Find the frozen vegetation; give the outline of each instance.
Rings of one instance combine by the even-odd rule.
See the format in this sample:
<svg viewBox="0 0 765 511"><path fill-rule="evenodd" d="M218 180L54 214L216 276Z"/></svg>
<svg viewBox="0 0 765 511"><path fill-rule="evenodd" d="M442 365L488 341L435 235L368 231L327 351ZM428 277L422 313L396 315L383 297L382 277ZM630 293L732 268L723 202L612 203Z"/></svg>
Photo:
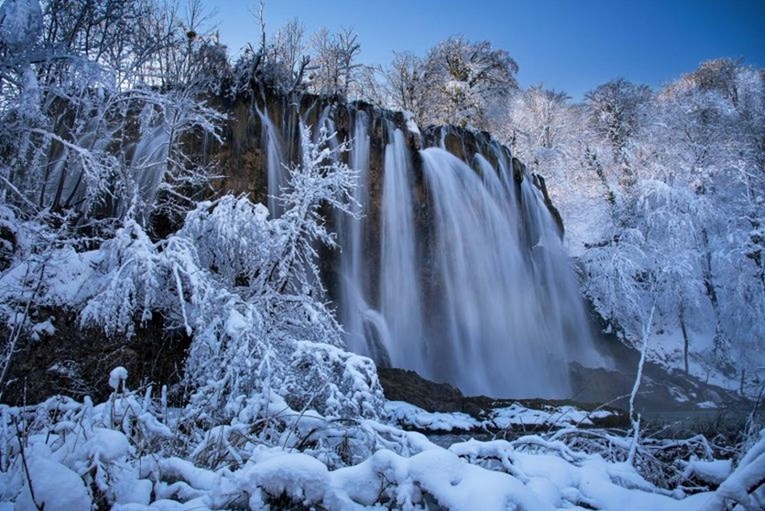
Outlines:
<svg viewBox="0 0 765 511"><path fill-rule="evenodd" d="M127 510L160 509L265 509L270 508L395 509L509 509L537 510L558 509L721 510L734 503L746 510L761 509L762 495L754 489L761 483L765 461L765 431L753 435L747 453L733 465L730 460L715 459L722 451L701 436L686 440L642 441L631 463L626 462L632 439L602 429L581 430L564 421L543 434L521 436L512 441L501 440L456 442L447 448L436 446L420 433L407 432L389 422L382 408L375 418L322 414L310 408L295 410L274 392L259 394L242 405L236 418L206 428L193 421L198 412L192 403L184 409L169 408L164 389L147 389L141 394L128 390L125 370L117 367L110 376L114 391L107 401L96 405L57 396L35 406L0 408L0 440L4 447L0 461L1 499L16 503L8 509L89 509L93 506ZM464 416L444 414L437 420L459 427L467 420ZM357 397L372 403L377 398L370 389L356 391ZM406 408L394 403L386 409L395 417Z"/></svg>
<svg viewBox="0 0 765 511"><path fill-rule="evenodd" d="M569 106L563 96L539 89L517 90L516 64L505 51L454 36L421 57L401 53L382 74L356 64L360 45L352 31L315 33L306 54L299 22L291 22L230 65L224 48L204 29L205 15L196 1L183 13L162 2L140 0L91 2L4 0L0 12L0 400L14 404L0 404L0 510L409 509L518 509L757 510L765 506L765 433L753 412L739 438L653 438L632 406L629 430L592 427L610 411L586 412L572 406L528 408L515 404L495 409L484 419L461 413L428 412L407 403L385 400L373 359L346 350L346 336L322 283L319 250L338 244L323 215L330 209L348 221L361 220L365 152L337 137L329 117L312 127L299 122L297 162L271 159L265 164L272 192L269 207L218 189L215 164L194 148L194 141L220 145L223 115L204 100L268 88L284 95L306 91L369 100L406 111L403 126L389 129L384 189L408 196L402 128L420 136L419 126L443 122L481 130L509 119L513 132L496 131L548 179L573 233L571 245L583 266L585 291L605 320L627 343L645 346L630 404L636 399L646 356L708 375L751 394L762 359L765 276L762 254L763 75L734 61L712 61L658 93L617 79L592 91L585 105ZM504 263L523 260L524 254L488 250L491 237L514 236L501 184L486 158L473 161L484 177L443 149L429 148L419 153L441 223L481 240L458 251L440 240L439 251L458 254L442 261L443 310L452 312L442 334L452 344L468 343L469 381L481 382L485 347L475 332L501 330L485 312L501 305L474 295L480 310L464 316L454 285L477 280L516 283ZM88 342L118 338L128 346L148 325L160 325L154 335L187 341L176 383L134 383L124 366L102 368L110 390L103 402L58 395L27 404L23 377L11 378L26 347L81 331ZM552 272L561 266L553 222L528 171L518 190L535 209L523 212L533 249L527 259L545 284L540 293L549 309L568 310L555 301L572 286ZM383 264L410 282L386 282L382 311L366 311L368 321L393 318L391 332L405 335L433 324L413 323L413 246L401 240L401 217L383 219L385 235L400 242L384 247ZM543 354L526 345L517 353L534 365L539 387L566 389L540 371L566 365L562 338L572 325L531 315L546 328ZM457 441L443 448L421 433L472 431L492 431L494 439ZM594 218L608 219L598 232L573 215L570 201L591 198ZM77 381L77 359L50 368ZM452 205L462 193L485 208ZM282 151L269 125L269 151ZM506 177L516 170L506 160L499 169ZM344 269L361 275L356 258Z"/></svg>

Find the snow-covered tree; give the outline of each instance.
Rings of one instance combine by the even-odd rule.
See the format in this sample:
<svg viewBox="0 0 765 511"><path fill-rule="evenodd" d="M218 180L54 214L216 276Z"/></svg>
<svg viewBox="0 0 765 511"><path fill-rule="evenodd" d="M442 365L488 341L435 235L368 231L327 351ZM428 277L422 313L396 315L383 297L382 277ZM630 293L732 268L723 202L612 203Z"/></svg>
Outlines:
<svg viewBox="0 0 765 511"><path fill-rule="evenodd" d="M602 311L634 339L640 335L620 313L620 300L612 290L600 287L602 279L642 293L646 277L658 284L650 294L643 294L643 304L656 300L656 331L675 332L682 344L659 345L655 348L667 359L692 372L694 363L723 370L730 376L735 372L751 374L763 357L756 343L765 314L759 277L759 224L762 191L760 153L762 127L753 119L761 119L763 110L761 74L732 60L704 62L699 69L668 85L652 98L648 92L623 81L610 82L587 96L592 137L587 144L605 184L613 192L613 232L600 241L590 242L585 255L590 296L598 303L612 303ZM638 251L629 260L637 265L629 279L606 261L620 261L619 254L624 254L627 229L640 234L629 238ZM602 158L604 144L615 158Z"/></svg>
<svg viewBox="0 0 765 511"><path fill-rule="evenodd" d="M332 33L325 27L312 35L310 46L313 57L312 61L315 67L309 77L311 91L318 94L329 95L336 95L342 98L347 97L355 80L355 72L360 65L357 61L361 48L357 35L351 28L345 28L336 33Z"/></svg>
<svg viewBox="0 0 765 511"><path fill-rule="evenodd" d="M306 86L307 72L317 67L310 65L311 57L307 52L308 46L304 38L304 27L298 19L293 19L279 29L269 38L267 34L264 16L264 7L262 2L257 16L261 31L260 44L256 49L251 45L247 46L236 64L234 73L238 79L238 88L246 90L258 85L268 87L283 94L304 90Z"/></svg>
<svg viewBox="0 0 765 511"><path fill-rule="evenodd" d="M289 191L282 197L284 212L279 219L269 219L266 207L243 198L226 196L213 202L201 202L187 217L183 228L163 241L152 242L137 223L131 221L104 245L99 271L103 282L82 312L83 323L100 325L109 334L132 331L136 321L145 321L155 314L161 314L169 331L179 330L192 337L184 377L192 393L187 410L190 421L226 422L245 414L265 413L273 391L296 410L312 408L334 417L377 415L381 397L372 361L343 352L341 329L323 298L324 293L316 264L316 242L334 246L334 240L325 227L320 209L325 204L347 212L356 174L337 160L335 152L345 150L344 144L328 149L330 135L323 129L314 143L309 129L302 128L302 162L290 169Z"/></svg>
<svg viewBox="0 0 765 511"><path fill-rule="evenodd" d="M505 114L494 122L493 132L507 142L516 155L536 172L547 178L566 179L566 170L567 162L575 159L573 152L577 147L577 137L581 135L578 129L578 119L576 113L568 103L569 97L564 93L545 89L540 85L516 93L512 101L508 103Z"/></svg>
<svg viewBox="0 0 765 511"><path fill-rule="evenodd" d="M189 164L183 138L192 131L214 133L220 116L197 97L208 89L199 77L185 83L178 80L203 76L195 68L170 75L168 70L151 67L171 52L184 53L187 44L171 37L173 21L154 29L146 20L175 15L138 0L131 2L48 2L44 11L36 11L41 17L29 25L42 27L19 44L0 48L0 61L3 67L2 150L0 173L5 200L29 214L45 211L69 215L75 224L82 225L95 218L118 218L131 214L146 224L156 206L174 204L189 208L188 196L206 185L209 169ZM167 90L156 90L160 82ZM188 64L192 56L183 57Z"/></svg>
<svg viewBox="0 0 765 511"><path fill-rule="evenodd" d="M618 78L599 86L585 95L589 112L589 121L594 131L611 145L614 161L624 161L626 156L624 152L629 141L645 123L645 107L651 99L651 90L647 86L634 84L622 78Z"/></svg>
<svg viewBox="0 0 765 511"><path fill-rule="evenodd" d="M490 42L484 41L473 43L460 36L455 36L444 41L432 48L425 59L424 65L432 96L429 114L425 120L431 124L452 124L483 129L488 128L488 117L492 108L500 101L508 98L511 92L518 88L516 77L518 65L505 50L493 48Z"/></svg>
<svg viewBox="0 0 765 511"><path fill-rule="evenodd" d="M430 69L421 58L410 52L396 52L392 61L383 71L386 86L387 98L390 107L396 110L411 112L415 121L419 124L425 124L428 115L428 110L432 103L432 95L431 91L433 77L429 74Z"/></svg>

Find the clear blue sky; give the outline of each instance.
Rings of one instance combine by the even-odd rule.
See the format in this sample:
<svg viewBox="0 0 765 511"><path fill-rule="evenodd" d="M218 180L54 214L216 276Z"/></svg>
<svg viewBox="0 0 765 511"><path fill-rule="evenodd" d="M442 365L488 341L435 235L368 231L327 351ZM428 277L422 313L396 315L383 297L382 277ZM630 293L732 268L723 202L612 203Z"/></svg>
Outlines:
<svg viewBox="0 0 765 511"><path fill-rule="evenodd" d="M368 64L387 64L395 51L410 50L420 56L438 42L454 34L462 34L470 40L488 40L496 47L506 49L520 65L519 80L523 87L543 82L546 87L565 91L576 99L599 84L618 76L656 87L696 68L701 61L718 57L743 57L748 64L765 68L765 0L435 0L265 0L265 18L269 35L293 17L300 18L309 34L324 26L332 30L350 26L357 32L362 46L361 61ZM216 19L222 40L234 55L248 42L257 42L258 28L253 13L259 0L203 0L217 11Z"/></svg>

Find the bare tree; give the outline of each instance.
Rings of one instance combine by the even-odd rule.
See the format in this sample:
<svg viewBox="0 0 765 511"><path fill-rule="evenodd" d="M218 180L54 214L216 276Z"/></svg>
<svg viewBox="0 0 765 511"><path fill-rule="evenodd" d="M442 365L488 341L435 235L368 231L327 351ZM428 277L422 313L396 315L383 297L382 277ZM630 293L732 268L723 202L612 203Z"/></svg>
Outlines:
<svg viewBox="0 0 765 511"><path fill-rule="evenodd" d="M263 72L269 75L265 79L282 92L288 93L298 89L302 86L305 76L305 72L310 69L311 58L306 52L308 48L304 40L304 28L297 18L291 20L275 33L265 51L265 65L267 69Z"/></svg>
<svg viewBox="0 0 765 511"><path fill-rule="evenodd" d="M311 90L317 94L336 95L346 98L354 80L354 71L361 66L355 62L360 52L360 45L357 40L357 35L348 27L337 33L330 33L326 28L322 28L311 38L311 47L316 68L311 77Z"/></svg>
<svg viewBox="0 0 765 511"><path fill-rule="evenodd" d="M386 81L390 104L393 108L411 112L414 116L415 121L419 124L425 124L428 106L431 102L432 95L429 91L430 79L429 69L423 60L410 52L394 53L393 61L383 72Z"/></svg>

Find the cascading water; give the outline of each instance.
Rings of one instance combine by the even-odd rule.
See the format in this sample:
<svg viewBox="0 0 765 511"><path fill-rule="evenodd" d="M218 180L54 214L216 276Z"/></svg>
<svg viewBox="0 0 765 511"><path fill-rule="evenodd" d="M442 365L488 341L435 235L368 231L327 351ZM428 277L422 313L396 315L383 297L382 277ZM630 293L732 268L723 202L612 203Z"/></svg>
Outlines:
<svg viewBox="0 0 765 511"><path fill-rule="evenodd" d="M411 152L405 133L390 120L385 121L385 146L371 140L372 120L364 109L353 112L352 143L349 165L360 174L354 194L356 218L344 216L335 219L341 251L337 272L336 296L348 346L356 352L373 357L378 363L415 370L425 377L458 385L463 392L501 397L567 397L571 394L568 363L574 359L588 366L602 363L592 345L588 324L576 281L558 235L557 226L530 174L516 176L512 160L506 150L493 141L469 157L472 167L444 149L447 136L458 136L460 132L441 130L441 147ZM271 123L263 116L268 154L269 195L273 190L271 178L283 180L280 141ZM325 107L318 117L316 131L322 126L335 131L334 110ZM467 155L471 144L458 138L458 150Z"/></svg>
<svg viewBox="0 0 765 511"><path fill-rule="evenodd" d="M430 337L437 340L438 356L431 358L426 372L441 380L452 374L465 392L501 395L509 389L520 395L538 395L546 397L568 393L566 348L564 339L542 334L543 325L549 320L542 309L533 275L529 272L518 234L518 215L509 215L506 207L497 198L469 166L443 149L431 148L421 152L425 174L435 210L436 243L434 247L436 274L433 308L439 312ZM490 176L494 169L486 169L483 174Z"/></svg>
<svg viewBox="0 0 765 511"><path fill-rule="evenodd" d="M135 145L130 167L137 190L137 195L141 200L138 213L145 217L147 213L145 210L147 206L154 203L167 166L167 162L170 139L170 135L166 125L162 123L150 130L147 130Z"/></svg>
<svg viewBox="0 0 765 511"><path fill-rule="evenodd" d="M368 207L368 177L370 141L368 133L369 120L365 111L358 111L354 123L354 133L350 158L350 167L358 173L358 181L353 193L355 204L350 205L355 217L341 214L337 220L342 251L340 258L340 319L346 332L346 342L353 351L378 359L386 355L385 350L374 349L375 344L366 341L372 335L366 325L367 316L373 312L365 300L368 292L365 288L366 278L362 251L363 247L362 235L365 224L364 215Z"/></svg>
<svg viewBox="0 0 765 511"><path fill-rule="evenodd" d="M385 346L392 365L418 370L422 367L427 356L422 321L424 315L418 268L418 256L415 243L413 192L410 158L403 132L388 125L390 140L385 149L382 203L379 309L386 323L389 335Z"/></svg>
<svg viewBox="0 0 765 511"><path fill-rule="evenodd" d="M38 204L53 209L78 209L84 213L93 206L93 197L100 197L99 191L113 190L114 186L126 187L124 195L131 199L122 201L114 200L117 195L108 194L99 206L100 214L120 218L132 210L132 214L143 222L147 222L151 205L155 204L159 190L168 169L168 160L171 143L171 130L164 119L156 115L151 107L145 106L140 115L140 136L128 140L118 155L127 171L116 176L106 171L108 163L93 165L88 158L78 156L68 145L58 142L52 145L45 168L44 178L39 185ZM115 129L101 115L82 123L72 135L75 139L75 146L87 148L91 155L108 154L115 139Z"/></svg>
<svg viewBox="0 0 765 511"><path fill-rule="evenodd" d="M268 192L267 205L271 216L277 218L282 214L283 208L278 199L281 191L287 182L286 173L283 164L285 160L285 156L282 150L278 131L266 113L258 111L259 116L263 127L262 140L262 147L266 155L267 187Z"/></svg>
<svg viewBox="0 0 765 511"><path fill-rule="evenodd" d="M582 301L579 297L579 288L568 257L557 234L557 227L554 219L545 205L540 190L532 184L529 176L521 182L522 206L531 252L532 269L538 288L539 298L545 309L545 315L557 320L545 323L548 336L565 339L568 358L579 362L587 366L602 366L606 362L593 347L590 333L586 326L586 312Z"/></svg>

